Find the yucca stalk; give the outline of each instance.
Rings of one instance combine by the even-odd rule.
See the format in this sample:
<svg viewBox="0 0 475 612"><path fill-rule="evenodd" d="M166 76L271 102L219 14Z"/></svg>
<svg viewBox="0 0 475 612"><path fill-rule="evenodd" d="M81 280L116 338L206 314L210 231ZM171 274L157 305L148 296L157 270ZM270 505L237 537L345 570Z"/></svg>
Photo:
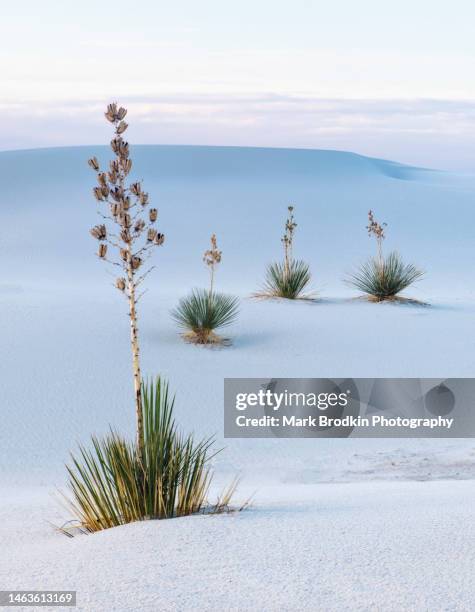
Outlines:
<svg viewBox="0 0 475 612"><path fill-rule="evenodd" d="M372 210L369 210L368 215L368 224L366 228L369 236L373 235L375 237L377 244L377 258L379 266L383 273L383 269L384 259L382 245L385 238L384 228L388 225L384 221L382 224L378 223L375 218Z"/></svg>
<svg viewBox="0 0 475 612"><path fill-rule="evenodd" d="M219 250L217 246L217 239L215 234L212 234L210 241L211 241L211 248L204 253L203 260L209 268L210 272L210 287L209 291L210 297L213 292L214 286L214 281L215 269L217 265L221 262L222 256L222 251Z"/></svg>
<svg viewBox="0 0 475 612"><path fill-rule="evenodd" d="M294 208L293 206L288 206L288 210L289 214L285 226L285 231L284 235L281 240L283 244L284 248L284 261L283 272L285 277L288 277L290 274L293 258L292 250L293 244L293 236L295 229L297 225L294 220L293 212Z"/></svg>
<svg viewBox="0 0 475 612"><path fill-rule="evenodd" d="M72 455L72 465L68 467L72 497L68 501L78 520L81 529L89 533L139 520L172 518L192 514L208 508L212 512L222 511L223 503L227 505L235 489L234 483L213 507L206 502L212 476L209 463L214 455L211 451L212 438L196 441L192 435L184 435L178 431L173 416L174 399L170 396L167 384L158 379L142 384L144 423L144 446L142 459L136 442L128 442L112 431L105 439L92 438L92 450L80 445L78 457Z"/></svg>
<svg viewBox="0 0 475 612"><path fill-rule="evenodd" d="M140 353L137 305L141 297L137 290L153 267L143 271L143 265L150 255L150 250L164 243L164 236L155 229L157 210L153 207L146 212L149 202L149 196L142 188L141 182L126 183L132 167L132 161L129 155L129 146L122 136L128 126L124 119L128 110L113 103L108 105L105 117L114 127L114 136L111 142L111 148L114 154L107 171L102 171L96 156L88 160L89 166L96 172L98 185L93 189L94 197L101 206L99 213L103 222L91 229L91 235L99 241L98 257L121 269L124 274L116 279L116 286L125 296L128 302L136 419L136 438L139 458L144 461L144 433L141 388L142 381L140 363Z"/></svg>

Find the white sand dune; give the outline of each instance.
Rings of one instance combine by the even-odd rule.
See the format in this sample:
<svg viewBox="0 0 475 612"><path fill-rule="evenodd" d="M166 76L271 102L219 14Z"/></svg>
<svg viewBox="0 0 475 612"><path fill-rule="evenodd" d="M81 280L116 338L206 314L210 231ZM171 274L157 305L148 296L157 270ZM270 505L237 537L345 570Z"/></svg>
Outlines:
<svg viewBox="0 0 475 612"><path fill-rule="evenodd" d="M240 515L184 519L137 525L71 541L53 532L45 520L60 521L65 517L46 493L64 484L64 463L77 443L112 426L133 434L126 308L103 264L93 256L95 245L87 230L98 221L90 191L94 179L85 161L93 154L107 160L107 148L87 147L0 153L2 235L0 249L4 263L0 291L2 425L0 429L1 537L10 554L0 561L1 588L77 588L83 610L216 610L220 609L313 610L472 610L475 606L473 583L468 579L473 565L474 440L223 440L223 377L366 377L473 377L475 370L475 252L472 235L475 224L475 179L420 169L344 152L156 146L132 148L136 173L149 191L167 241L156 254L157 267L140 310L144 372L164 375L177 393L177 418L188 430L215 435L226 448L215 460L218 483L239 472L243 478L243 495L257 488L253 509ZM209 279L201 258L212 232L216 232L224 257L216 279L220 288L242 296L240 319L229 331L232 347L213 350L183 344L168 314L180 296ZM428 274L409 294L432 303L429 308L350 302L355 293L342 282L343 275L375 249L364 228L369 207L388 224L386 249L396 248ZM280 238L288 203L294 203L297 222L295 254L310 262L321 301L315 304L254 301L247 297L261 284L266 263L280 256Z"/></svg>

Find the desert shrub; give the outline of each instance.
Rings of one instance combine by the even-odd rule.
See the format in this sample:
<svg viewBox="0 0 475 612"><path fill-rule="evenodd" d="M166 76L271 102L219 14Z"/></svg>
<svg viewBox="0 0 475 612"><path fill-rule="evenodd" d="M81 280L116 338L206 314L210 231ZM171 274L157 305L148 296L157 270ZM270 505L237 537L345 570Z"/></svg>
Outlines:
<svg viewBox="0 0 475 612"><path fill-rule="evenodd" d="M238 312L239 301L236 297L219 293L212 293L208 290L202 289L194 289L190 295L180 300L178 306L172 312L172 316L179 326L186 331L185 335L190 340L198 344L218 343L223 340L214 332L234 322Z"/></svg>
<svg viewBox="0 0 475 612"><path fill-rule="evenodd" d="M368 213L368 224L366 228L369 236L375 238L377 246L377 256L370 259L359 267L356 272L352 273L347 280L347 282L369 296L372 301L379 301L401 299L397 295L422 277L424 273L412 264L404 264L398 252L392 252L386 257L383 252L383 243L385 236L386 223L380 224L375 218L371 209Z"/></svg>
<svg viewBox="0 0 475 612"><path fill-rule="evenodd" d="M308 285L311 279L309 267L304 261L298 260L292 260L287 267L282 263L275 262L267 267L266 278L263 294L278 297L290 299L296 299L304 297L303 292Z"/></svg>
<svg viewBox="0 0 475 612"><path fill-rule="evenodd" d="M211 237L211 248L204 252L203 260L210 272L210 282L209 289L194 289L189 296L181 299L178 305L171 313L172 317L185 332L183 335L185 339L196 344L222 344L226 341L214 332L218 329L229 325L235 321L238 313L239 298L214 292L215 267L222 261L222 251L218 250L216 237L214 233Z"/></svg>
<svg viewBox="0 0 475 612"><path fill-rule="evenodd" d="M293 206L288 206L288 215L285 225L285 232L281 240L284 251L284 257L283 262L274 262L268 266L263 290L254 294L255 297L275 297L291 299L309 299L311 295L303 293L311 279L310 269L307 263L301 260L295 260L293 257L293 246L294 234L297 224L294 219L293 210Z"/></svg>
<svg viewBox="0 0 475 612"><path fill-rule="evenodd" d="M93 532L128 523L148 519L163 519L193 514L208 509L213 512L222 511L229 502L234 492L236 483L232 484L216 504L208 505L207 498L211 477L210 466L212 439L195 440L193 436L180 433L173 417L174 398L170 397L168 385L159 379L142 384L142 399L144 420L143 453L139 452L136 442L129 442L114 432L101 439L93 436L91 449L80 447L78 456L72 456L72 465L68 466L69 484L72 496L68 501L78 521L78 526L82 531Z"/></svg>
<svg viewBox="0 0 475 612"><path fill-rule="evenodd" d="M361 265L357 271L350 276L349 283L364 293L368 295L376 301L380 301L393 299L401 292L423 276L423 272L411 264L405 264L397 252L393 252L381 260L375 258L371 258L365 263Z"/></svg>

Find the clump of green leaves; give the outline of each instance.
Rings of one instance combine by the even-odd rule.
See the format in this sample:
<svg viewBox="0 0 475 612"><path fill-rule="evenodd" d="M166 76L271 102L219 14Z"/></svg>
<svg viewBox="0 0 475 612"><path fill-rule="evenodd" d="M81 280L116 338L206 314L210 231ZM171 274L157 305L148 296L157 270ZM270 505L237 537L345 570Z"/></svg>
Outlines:
<svg viewBox="0 0 475 612"><path fill-rule="evenodd" d="M278 297L290 299L297 299L305 297L303 293L311 280L311 276L308 265L304 262L300 260L292 260L286 269L285 264L277 262L269 265L267 269L263 295L271 297Z"/></svg>
<svg viewBox="0 0 475 612"><path fill-rule="evenodd" d="M236 487L235 480L215 504L208 504L207 497L212 474L209 463L212 456L212 439L197 440L191 435L182 434L177 428L173 415L174 398L170 396L168 385L159 379L142 384L142 397L144 416L144 445L143 454L139 452L136 442L129 442L114 432L102 439L92 437L92 448L80 447L78 456L72 456L72 465L68 466L69 484L72 496L68 501L78 521L79 530L86 532L93 532L135 521L178 517L204 511L221 512L227 508Z"/></svg>
<svg viewBox="0 0 475 612"><path fill-rule="evenodd" d="M185 332L187 339L198 344L220 343L222 340L214 331L229 325L234 322L238 313L239 301L236 297L219 293L212 293L204 289L194 289L190 295L180 300L178 305L172 313L172 317Z"/></svg>
<svg viewBox="0 0 475 612"><path fill-rule="evenodd" d="M375 301L381 301L395 299L401 292L423 276L423 272L411 264L404 264L400 256L397 252L391 252L387 257L383 258L382 263L377 258L371 258L366 262L360 266L358 270L350 276L349 282L354 286L367 295Z"/></svg>

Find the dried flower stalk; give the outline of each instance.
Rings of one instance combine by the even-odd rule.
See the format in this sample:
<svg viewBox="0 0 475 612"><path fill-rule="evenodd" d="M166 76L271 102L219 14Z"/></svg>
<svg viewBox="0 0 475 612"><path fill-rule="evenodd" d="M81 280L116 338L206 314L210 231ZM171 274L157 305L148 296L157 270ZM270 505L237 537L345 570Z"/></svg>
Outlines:
<svg viewBox="0 0 475 612"><path fill-rule="evenodd" d="M284 235L281 240L284 246L284 270L287 277L289 276L293 257L292 253L293 241L293 236L295 229L297 225L294 220L293 212L294 208L293 206L288 206L288 210L289 214L285 226L285 231Z"/></svg>
<svg viewBox="0 0 475 612"><path fill-rule="evenodd" d="M384 260L383 256L382 243L385 238L384 228L388 225L385 223L379 224L375 219L373 211L369 209L368 216L368 224L366 227L369 236L373 235L376 238L378 251L378 258L379 266L383 271L384 265Z"/></svg>
<svg viewBox="0 0 475 612"><path fill-rule="evenodd" d="M130 329L137 429L137 445L141 460L143 460L144 444L144 431L141 386L140 354L137 315L137 304L141 296L136 291L144 279L153 268L149 268L138 277L139 271L150 256L153 248L164 243L164 235L158 233L154 226L158 216L157 209L153 208L146 212L149 201L148 194L143 191L141 182L126 183L132 167L132 161L129 156L129 145L122 137L128 126L124 119L128 111L114 103L108 105L105 117L114 126L114 136L111 142L111 148L115 156L109 163L109 170L103 172L96 157L89 159L88 164L96 172L97 184L93 189L93 195L102 207L98 211L104 222L92 228L91 235L99 241L98 257L122 269L123 275L116 279L115 285L127 298L129 306Z"/></svg>
<svg viewBox="0 0 475 612"><path fill-rule="evenodd" d="M211 241L211 248L208 250L206 250L203 256L203 260L210 270L210 297L213 292L215 268L221 261L222 255L222 251L218 250L217 243L217 239L215 234L212 234L210 241Z"/></svg>

